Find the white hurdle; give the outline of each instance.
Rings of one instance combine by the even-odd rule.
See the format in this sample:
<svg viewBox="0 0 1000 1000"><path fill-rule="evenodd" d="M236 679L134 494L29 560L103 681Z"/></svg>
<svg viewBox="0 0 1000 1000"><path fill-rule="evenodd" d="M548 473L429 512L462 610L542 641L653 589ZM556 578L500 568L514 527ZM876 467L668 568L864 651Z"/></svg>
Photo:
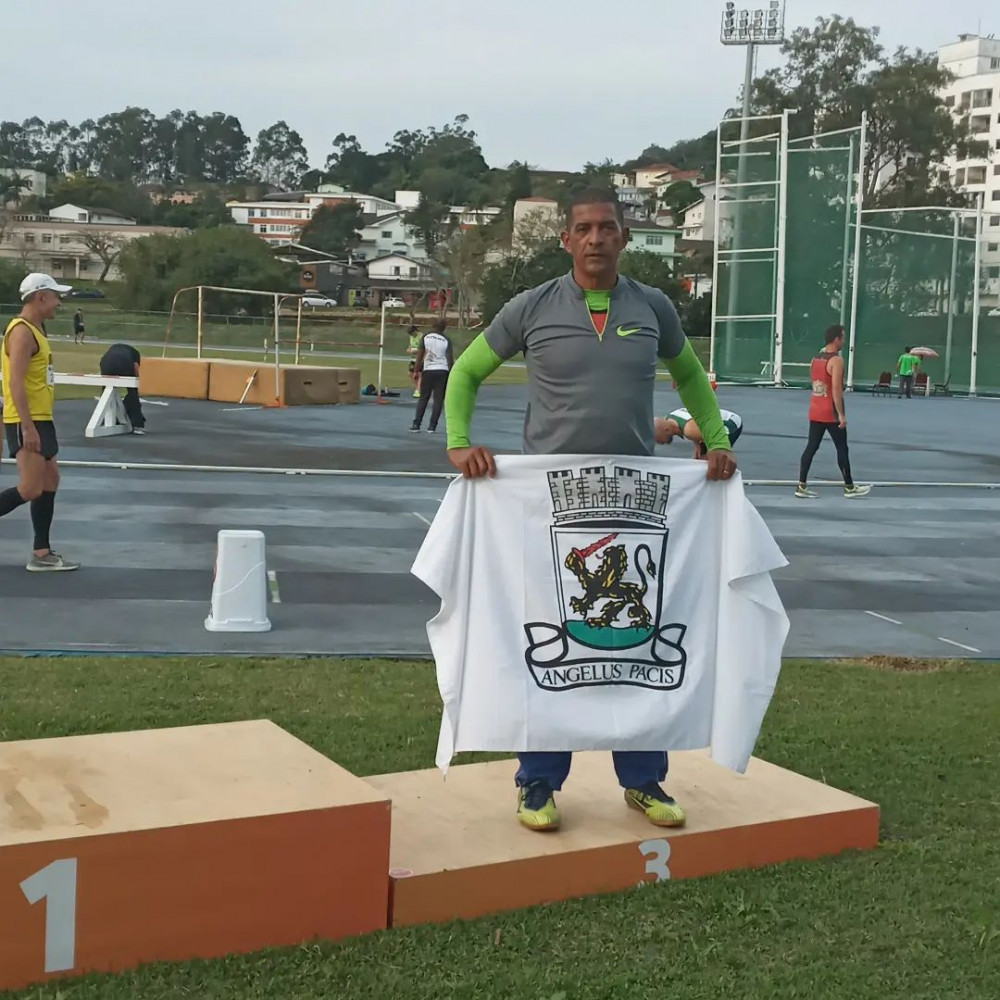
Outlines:
<svg viewBox="0 0 1000 1000"><path fill-rule="evenodd" d="M56 373L54 377L54 384L102 387L103 391L88 422L85 433L86 438L96 438L128 433L134 429L125 412L123 403L117 392L118 388L139 388L139 378L134 376L79 375Z"/></svg>

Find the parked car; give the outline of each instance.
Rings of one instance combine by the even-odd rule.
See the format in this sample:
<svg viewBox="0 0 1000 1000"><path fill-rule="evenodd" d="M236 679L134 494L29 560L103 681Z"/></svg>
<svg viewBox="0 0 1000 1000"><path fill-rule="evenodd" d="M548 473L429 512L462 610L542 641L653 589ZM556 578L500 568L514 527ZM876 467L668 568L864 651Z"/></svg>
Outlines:
<svg viewBox="0 0 1000 1000"><path fill-rule="evenodd" d="M337 302L327 296L317 293L308 293L302 297L303 306L313 309L320 308L332 308L337 306Z"/></svg>
<svg viewBox="0 0 1000 1000"><path fill-rule="evenodd" d="M104 293L98 289L88 288L75 288L68 293L68 298L102 299L106 297Z"/></svg>
<svg viewBox="0 0 1000 1000"><path fill-rule="evenodd" d="M402 299L395 297L390 297L383 300L383 306L386 308L405 308L406 304Z"/></svg>

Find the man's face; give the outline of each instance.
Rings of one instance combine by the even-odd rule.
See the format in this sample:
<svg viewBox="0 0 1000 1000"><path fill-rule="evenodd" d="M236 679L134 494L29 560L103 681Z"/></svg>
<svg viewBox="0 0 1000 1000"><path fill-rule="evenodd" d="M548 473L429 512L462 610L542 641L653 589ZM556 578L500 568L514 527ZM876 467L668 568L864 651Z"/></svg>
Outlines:
<svg viewBox="0 0 1000 1000"><path fill-rule="evenodd" d="M831 350L838 352L842 350L844 346L845 340L843 336L840 336L833 341L831 345Z"/></svg>
<svg viewBox="0 0 1000 1000"><path fill-rule="evenodd" d="M54 291L45 289L37 293L35 299L40 315L43 320L51 319L55 314L61 303L60 295Z"/></svg>
<svg viewBox="0 0 1000 1000"><path fill-rule="evenodd" d="M575 269L582 274L597 276L608 274L616 270L618 258L628 241L628 230L619 223L614 205L606 203L595 203L575 206L567 228L561 235L564 248L572 255Z"/></svg>

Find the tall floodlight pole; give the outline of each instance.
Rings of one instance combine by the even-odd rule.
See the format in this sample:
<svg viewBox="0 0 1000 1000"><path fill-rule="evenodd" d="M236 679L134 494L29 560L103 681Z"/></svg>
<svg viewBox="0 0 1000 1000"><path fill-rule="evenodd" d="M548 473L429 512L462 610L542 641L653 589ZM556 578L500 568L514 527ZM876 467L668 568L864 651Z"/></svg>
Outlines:
<svg viewBox="0 0 1000 1000"><path fill-rule="evenodd" d="M727 316L734 317L738 314L738 295L740 279L740 267L737 255L742 243L744 206L744 186L746 178L747 150L750 127L751 99L756 50L758 45L779 45L784 43L785 0L770 0L767 7L738 9L735 2L728 0L723 11L720 41L725 45L741 45L746 47L746 60L737 173L736 208L733 225L733 240L731 248ZM726 360L730 359L734 334L733 319L728 319L726 329ZM716 212L720 210L722 200L717 198ZM722 178L717 177L717 191Z"/></svg>

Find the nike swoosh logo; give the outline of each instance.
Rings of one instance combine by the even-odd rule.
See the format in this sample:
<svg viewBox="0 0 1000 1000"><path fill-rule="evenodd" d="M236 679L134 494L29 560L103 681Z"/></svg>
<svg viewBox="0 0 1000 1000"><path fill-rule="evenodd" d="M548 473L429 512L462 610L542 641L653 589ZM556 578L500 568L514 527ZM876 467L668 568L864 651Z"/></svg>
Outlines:
<svg viewBox="0 0 1000 1000"><path fill-rule="evenodd" d="M623 327L619 326L617 330L617 334L621 337L626 337L630 335L640 331L642 329L640 328L624 329Z"/></svg>

